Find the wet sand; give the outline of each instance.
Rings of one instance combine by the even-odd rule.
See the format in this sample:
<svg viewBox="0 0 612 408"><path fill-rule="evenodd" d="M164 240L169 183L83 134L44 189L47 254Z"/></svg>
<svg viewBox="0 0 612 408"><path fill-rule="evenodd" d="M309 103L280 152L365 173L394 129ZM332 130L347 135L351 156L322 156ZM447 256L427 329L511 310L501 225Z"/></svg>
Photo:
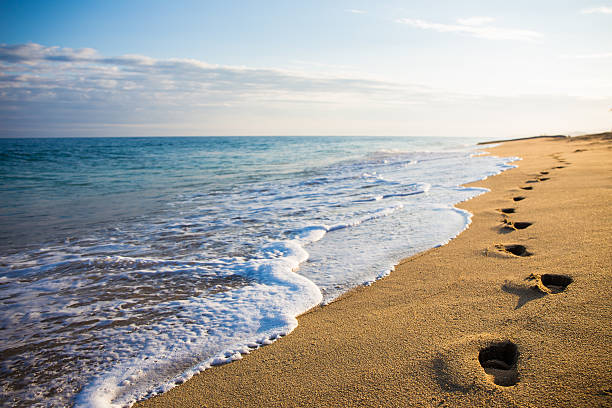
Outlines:
<svg viewBox="0 0 612 408"><path fill-rule="evenodd" d="M299 318L299 326L293 333L230 364L209 369L163 395L138 403L137 407L275 407L383 406L388 407L545 407L612 406L612 298L611 294L612 256L612 134L591 137L536 139L507 142L486 150L498 156L521 156L518 168L470 185L490 188L491 192L459 205L474 214L471 226L447 245L433 249L402 261L391 275L370 286L355 289L328 306L315 309Z"/></svg>

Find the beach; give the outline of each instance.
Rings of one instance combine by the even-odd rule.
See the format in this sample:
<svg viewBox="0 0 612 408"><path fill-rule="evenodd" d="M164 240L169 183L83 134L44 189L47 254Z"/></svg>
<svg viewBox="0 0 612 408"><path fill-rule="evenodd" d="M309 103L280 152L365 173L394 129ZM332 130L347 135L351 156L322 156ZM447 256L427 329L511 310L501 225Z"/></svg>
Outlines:
<svg viewBox="0 0 612 408"><path fill-rule="evenodd" d="M449 243L403 260L388 277L352 290L325 307L316 307L298 318L299 325L292 333L233 362L206 370L160 396L139 402L136 407L271 406L440 406L539 407L612 406L612 370L608 360L612 342L610 279L612 260L609 238L612 234L611 201L612 137L611 133L587 137L530 139L507 142L483 149L496 156L519 156L518 167L468 186L492 190L457 206L474 214L470 227Z"/></svg>

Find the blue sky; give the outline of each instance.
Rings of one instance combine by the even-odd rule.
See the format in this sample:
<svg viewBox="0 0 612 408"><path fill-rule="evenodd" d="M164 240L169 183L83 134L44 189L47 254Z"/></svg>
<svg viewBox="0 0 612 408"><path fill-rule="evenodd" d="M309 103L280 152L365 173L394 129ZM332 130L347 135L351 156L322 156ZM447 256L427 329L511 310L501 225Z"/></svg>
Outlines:
<svg viewBox="0 0 612 408"><path fill-rule="evenodd" d="M440 135L506 137L550 133L586 132L610 129L612 118L612 0L587 1L271 1L175 2L135 1L0 1L0 136L269 135Z"/></svg>

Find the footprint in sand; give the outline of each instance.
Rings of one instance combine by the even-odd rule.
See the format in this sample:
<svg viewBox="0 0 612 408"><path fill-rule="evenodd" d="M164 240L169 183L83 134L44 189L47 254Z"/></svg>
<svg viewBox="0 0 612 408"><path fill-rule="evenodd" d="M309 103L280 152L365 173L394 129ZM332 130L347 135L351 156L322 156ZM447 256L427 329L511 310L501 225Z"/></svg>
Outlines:
<svg viewBox="0 0 612 408"><path fill-rule="evenodd" d="M569 275L555 274L545 274L539 275L531 274L526 280L536 281L537 288L544 293L553 294L557 294L565 291L570 284L573 283L573 279Z"/></svg>
<svg viewBox="0 0 612 408"><path fill-rule="evenodd" d="M540 181L541 180L535 179L533 180L529 180L525 182L527 183L536 183Z"/></svg>
<svg viewBox="0 0 612 408"><path fill-rule="evenodd" d="M516 212L515 208L503 208L498 210L501 211L499 212L506 214L511 214Z"/></svg>
<svg viewBox="0 0 612 408"><path fill-rule="evenodd" d="M439 345L438 351L430 363L431 372L434 380L442 391L465 393L476 391L493 392L498 385L509 386L516 384L519 380L518 365L520 365L518 348L512 342L508 341L506 336L498 333L479 333L465 335L444 344ZM511 406L512 404L503 404L504 396L497 394L496 400L503 403L499 406Z"/></svg>
<svg viewBox="0 0 612 408"><path fill-rule="evenodd" d="M513 197L513 201L515 201L515 202L524 200L527 197L521 196L515 196L517 197Z"/></svg>
<svg viewBox="0 0 612 408"><path fill-rule="evenodd" d="M533 187L531 186L524 186L519 188L522 188L520 189L527 190L533 190Z"/></svg>
<svg viewBox="0 0 612 408"><path fill-rule="evenodd" d="M530 222L515 222L508 220L510 219L505 219L503 223L504 223L500 230L501 233L508 233L512 232L516 230L522 230L527 228L533 224Z"/></svg>
<svg viewBox="0 0 612 408"><path fill-rule="evenodd" d="M539 180L537 181L545 181L551 179L547 177L541 177L537 179Z"/></svg>
<svg viewBox="0 0 612 408"><path fill-rule="evenodd" d="M528 257L534 254L530 253L525 246L518 244L496 244L494 247L498 255L508 255L522 257ZM487 251L487 255L490 253Z"/></svg>
<svg viewBox="0 0 612 408"><path fill-rule="evenodd" d="M521 229L525 229L532 225L532 223L528 222L511 222L512 226L516 229L523 230Z"/></svg>
<svg viewBox="0 0 612 408"><path fill-rule="evenodd" d="M514 386L519 380L517 365L519 354L518 347L510 341L506 340L492 343L480 350L478 357L479 362L486 374L492 376L493 381L496 385L503 386Z"/></svg>
<svg viewBox="0 0 612 408"><path fill-rule="evenodd" d="M547 171L541 171L540 174L543 175L547 175L550 173Z"/></svg>

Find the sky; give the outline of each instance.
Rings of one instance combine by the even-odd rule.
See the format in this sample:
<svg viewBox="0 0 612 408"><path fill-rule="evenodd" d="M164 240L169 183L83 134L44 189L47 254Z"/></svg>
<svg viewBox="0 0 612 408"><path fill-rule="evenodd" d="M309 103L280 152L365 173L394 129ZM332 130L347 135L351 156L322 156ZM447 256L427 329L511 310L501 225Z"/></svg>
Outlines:
<svg viewBox="0 0 612 408"><path fill-rule="evenodd" d="M57 1L0 0L0 137L259 135L369 135L517 137L545 134L578 134L612 129L612 0L367 1L363 0L255 1L159 1L155 0Z"/></svg>

